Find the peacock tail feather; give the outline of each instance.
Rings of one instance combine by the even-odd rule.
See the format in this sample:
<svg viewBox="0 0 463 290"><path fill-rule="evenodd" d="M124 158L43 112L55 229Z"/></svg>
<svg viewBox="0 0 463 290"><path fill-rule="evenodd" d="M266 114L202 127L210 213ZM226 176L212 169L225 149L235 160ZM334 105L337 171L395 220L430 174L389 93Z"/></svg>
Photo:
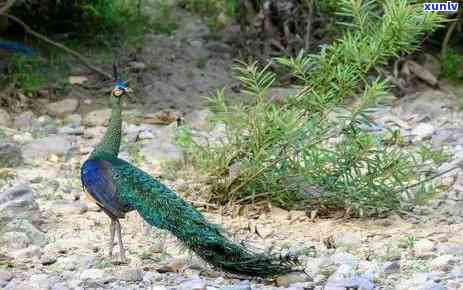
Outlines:
<svg viewBox="0 0 463 290"><path fill-rule="evenodd" d="M143 171L123 160L116 158L109 154L101 154L89 162L96 162L111 170L107 174L107 180L115 189L117 203L112 203L117 206L110 206L108 210L114 214L135 209L150 224L161 229L168 230L173 234L187 247L208 263L227 272L249 276L270 277L294 272L293 268L297 263L297 259L291 256L281 256L266 254L257 254L228 239L217 226L208 222L202 214L167 187Z"/></svg>

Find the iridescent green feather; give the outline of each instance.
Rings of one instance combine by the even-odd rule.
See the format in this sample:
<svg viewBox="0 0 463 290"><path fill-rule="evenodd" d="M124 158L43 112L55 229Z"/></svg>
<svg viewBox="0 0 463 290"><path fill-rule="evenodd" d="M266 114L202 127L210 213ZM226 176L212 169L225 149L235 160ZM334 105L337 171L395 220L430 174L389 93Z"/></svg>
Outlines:
<svg viewBox="0 0 463 290"><path fill-rule="evenodd" d="M108 154L100 154L98 157L111 163L113 179L116 185L119 203L125 206L136 209L139 213L149 224L169 231L173 234L189 249L209 263L227 272L251 276L270 277L295 271L291 268L298 262L291 256L282 257L264 254L256 254L241 246L229 240L216 225L209 223L201 213L182 199L178 195L143 171L120 159L114 158Z"/></svg>

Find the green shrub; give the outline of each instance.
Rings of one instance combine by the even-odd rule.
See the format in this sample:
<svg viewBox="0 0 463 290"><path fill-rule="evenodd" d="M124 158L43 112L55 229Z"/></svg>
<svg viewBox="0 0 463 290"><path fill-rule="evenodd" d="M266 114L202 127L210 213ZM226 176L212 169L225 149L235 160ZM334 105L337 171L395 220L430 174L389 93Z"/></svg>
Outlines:
<svg viewBox="0 0 463 290"><path fill-rule="evenodd" d="M414 50L425 33L437 27L443 18L435 14L424 14L420 7L407 5L405 1L393 0L384 1L382 17L372 5L372 1L344 1L340 2L343 22L351 23L342 38L323 49L319 55L307 55L302 52L295 58L277 58L277 62L290 70L302 88L281 107L267 101L265 95L277 77L267 66L261 69L256 63L238 65L235 70L245 92L256 99L253 105L227 105L222 90L210 99L211 109L214 113L211 124L220 123L225 125L226 138L220 143L201 142L185 129L180 132L180 144L188 154L191 163L211 178L211 200L219 203L256 201L269 198L280 206L289 207L302 202L325 208L343 208L358 215L369 215L400 208L413 203L422 192L403 194L403 189L423 177L417 168L414 156L390 141L390 136L370 133L364 129L369 126L368 112L387 92L388 84L379 78L371 80L366 76L374 66L384 64L389 58ZM355 104L351 110L340 109L346 99L355 99Z"/></svg>
<svg viewBox="0 0 463 290"><path fill-rule="evenodd" d="M107 30L119 30L144 20L139 11L138 1L126 0L81 0L71 1L49 0L25 0L15 6L12 13L23 19L34 28L42 32L85 32L92 33L96 31L101 33L102 29Z"/></svg>
<svg viewBox="0 0 463 290"><path fill-rule="evenodd" d="M46 78L45 74L42 70L47 63L42 59L37 57L23 56L16 56L11 60L9 68L10 72L8 80L13 83L16 87L21 89L22 92L26 94L26 95L45 87L47 83L48 79Z"/></svg>
<svg viewBox="0 0 463 290"><path fill-rule="evenodd" d="M228 17L234 17L238 0L180 0L179 5L189 11L195 13L202 15L206 18L208 23L210 27L215 28L220 28L224 26L229 21Z"/></svg>
<svg viewBox="0 0 463 290"><path fill-rule="evenodd" d="M446 78L455 81L463 81L463 54L459 53L452 49L448 49L445 54L441 56L441 63L442 67L441 76L442 78Z"/></svg>

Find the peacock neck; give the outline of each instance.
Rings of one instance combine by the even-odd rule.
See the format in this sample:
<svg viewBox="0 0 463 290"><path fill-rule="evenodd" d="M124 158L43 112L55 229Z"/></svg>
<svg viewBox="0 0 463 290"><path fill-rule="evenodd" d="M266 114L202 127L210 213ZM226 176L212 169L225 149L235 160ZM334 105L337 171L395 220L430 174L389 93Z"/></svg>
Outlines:
<svg viewBox="0 0 463 290"><path fill-rule="evenodd" d="M112 95L111 100L112 109L107 130L106 131L103 138L91 154L89 158L96 158L100 155L110 156L116 158L118 155L120 147L122 130L121 102L121 98L116 97Z"/></svg>

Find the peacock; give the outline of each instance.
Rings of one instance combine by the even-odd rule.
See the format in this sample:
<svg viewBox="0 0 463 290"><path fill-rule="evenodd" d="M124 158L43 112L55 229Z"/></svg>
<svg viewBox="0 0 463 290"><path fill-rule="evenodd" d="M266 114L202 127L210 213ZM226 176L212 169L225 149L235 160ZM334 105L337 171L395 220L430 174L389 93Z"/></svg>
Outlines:
<svg viewBox="0 0 463 290"><path fill-rule="evenodd" d="M209 223L200 212L181 198L173 191L142 170L118 157L122 133L121 98L131 90L123 81L118 80L110 96L112 109L108 126L103 138L92 152L81 168L81 180L84 188L93 198L98 205L110 218L109 255L112 259L115 235L117 232L120 260L126 262L125 252L121 235L121 225L119 221L130 211L135 210L139 213L141 217L151 225L168 231L177 237L183 245L211 265L226 272L253 277L269 278L297 271L299 263L296 255L280 255L265 253L257 253L239 244L233 243L217 225Z"/></svg>

